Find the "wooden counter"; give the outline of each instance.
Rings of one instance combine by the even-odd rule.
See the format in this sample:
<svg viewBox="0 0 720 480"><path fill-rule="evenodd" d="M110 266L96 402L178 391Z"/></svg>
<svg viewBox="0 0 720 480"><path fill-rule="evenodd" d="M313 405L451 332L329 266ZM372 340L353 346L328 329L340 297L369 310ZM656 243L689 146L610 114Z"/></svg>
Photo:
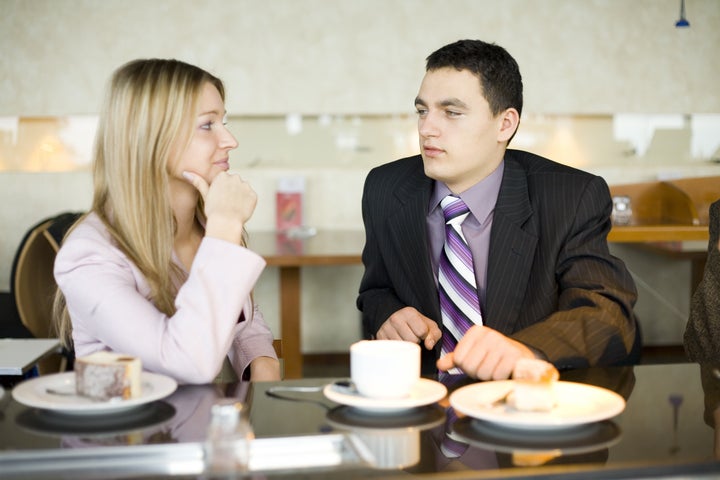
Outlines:
<svg viewBox="0 0 720 480"><path fill-rule="evenodd" d="M608 236L608 242L625 243L639 243L672 242L701 241L707 242L709 238L708 225L636 225L622 226L614 225Z"/></svg>
<svg viewBox="0 0 720 480"><path fill-rule="evenodd" d="M720 177L700 177L654 182L648 182L610 186L612 197L623 196L629 199L632 211L631 221L626 225L614 225L608 237L608 242L639 243L676 242L698 241L707 242L709 238L708 225L710 204L720 198Z"/></svg>
<svg viewBox="0 0 720 480"><path fill-rule="evenodd" d="M709 237L709 206L720 197L720 176L700 177L610 186L611 195L629 197L632 210L632 221L627 225L614 225L608 236L608 242L636 244L643 249L650 250L658 254L671 256L691 261L691 276L690 295L694 292L704 273ZM695 242L693 248L686 248L685 242Z"/></svg>
<svg viewBox="0 0 720 480"><path fill-rule="evenodd" d="M709 207L711 203L720 198L720 175L711 177L700 177L654 182L648 182L610 186L611 196L625 196L630 199L632 210L632 217L631 226L641 227L666 228L673 230L682 231L686 227L708 227Z"/></svg>

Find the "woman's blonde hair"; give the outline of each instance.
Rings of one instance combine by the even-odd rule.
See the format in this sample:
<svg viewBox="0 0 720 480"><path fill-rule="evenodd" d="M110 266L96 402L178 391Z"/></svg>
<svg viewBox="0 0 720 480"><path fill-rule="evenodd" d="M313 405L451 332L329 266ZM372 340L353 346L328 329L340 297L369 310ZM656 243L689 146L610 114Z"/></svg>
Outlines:
<svg viewBox="0 0 720 480"><path fill-rule="evenodd" d="M129 62L115 71L105 94L94 145L94 192L92 209L102 220L120 249L130 258L145 277L151 289L151 299L157 308L169 316L175 313L174 300L184 275L172 259L176 223L170 203L168 165L171 157L185 149L191 138L201 90L207 81L215 86L224 101L225 91L221 80L200 68L177 60L155 59L142 59ZM72 326L62 293L58 288L55 298L55 320L58 336L67 348L72 348ZM201 224L205 223L202 201L201 196L196 213Z"/></svg>

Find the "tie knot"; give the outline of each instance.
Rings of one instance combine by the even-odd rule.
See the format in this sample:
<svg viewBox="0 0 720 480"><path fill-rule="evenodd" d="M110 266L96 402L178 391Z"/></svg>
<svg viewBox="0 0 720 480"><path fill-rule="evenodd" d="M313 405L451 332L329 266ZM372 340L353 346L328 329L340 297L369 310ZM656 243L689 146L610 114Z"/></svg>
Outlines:
<svg viewBox="0 0 720 480"><path fill-rule="evenodd" d="M469 213L469 209L463 200L458 197L451 195L449 195L441 200L441 205L446 223Z"/></svg>

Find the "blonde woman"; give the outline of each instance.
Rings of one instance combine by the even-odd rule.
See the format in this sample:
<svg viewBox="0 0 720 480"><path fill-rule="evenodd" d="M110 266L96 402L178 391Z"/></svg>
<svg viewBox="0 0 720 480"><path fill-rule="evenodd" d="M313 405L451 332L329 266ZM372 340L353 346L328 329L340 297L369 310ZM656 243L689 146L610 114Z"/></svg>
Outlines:
<svg viewBox="0 0 720 480"><path fill-rule="evenodd" d="M91 211L77 222L64 241L55 261L55 277L59 287L56 297L56 319L59 336L80 357L104 349L141 357L145 369L171 376L181 383L208 383L221 378L226 381L250 375L253 380L279 380L279 364L272 345L272 334L252 300L251 292L266 263L261 257L244 246L244 227L256 207L256 193L240 176L229 174L229 152L239 146L225 125L224 88L221 81L203 69L175 60L135 60L119 68L112 76L101 113L94 150L94 197Z"/></svg>

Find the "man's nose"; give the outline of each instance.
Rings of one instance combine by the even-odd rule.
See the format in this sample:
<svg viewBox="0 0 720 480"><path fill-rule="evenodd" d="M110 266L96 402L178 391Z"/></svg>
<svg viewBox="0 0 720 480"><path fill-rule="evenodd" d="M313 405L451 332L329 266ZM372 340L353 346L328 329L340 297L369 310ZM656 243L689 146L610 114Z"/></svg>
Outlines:
<svg viewBox="0 0 720 480"><path fill-rule="evenodd" d="M437 136L439 131L438 124L434 115L428 113L424 118L419 119L418 130L419 134L424 137L428 137Z"/></svg>

